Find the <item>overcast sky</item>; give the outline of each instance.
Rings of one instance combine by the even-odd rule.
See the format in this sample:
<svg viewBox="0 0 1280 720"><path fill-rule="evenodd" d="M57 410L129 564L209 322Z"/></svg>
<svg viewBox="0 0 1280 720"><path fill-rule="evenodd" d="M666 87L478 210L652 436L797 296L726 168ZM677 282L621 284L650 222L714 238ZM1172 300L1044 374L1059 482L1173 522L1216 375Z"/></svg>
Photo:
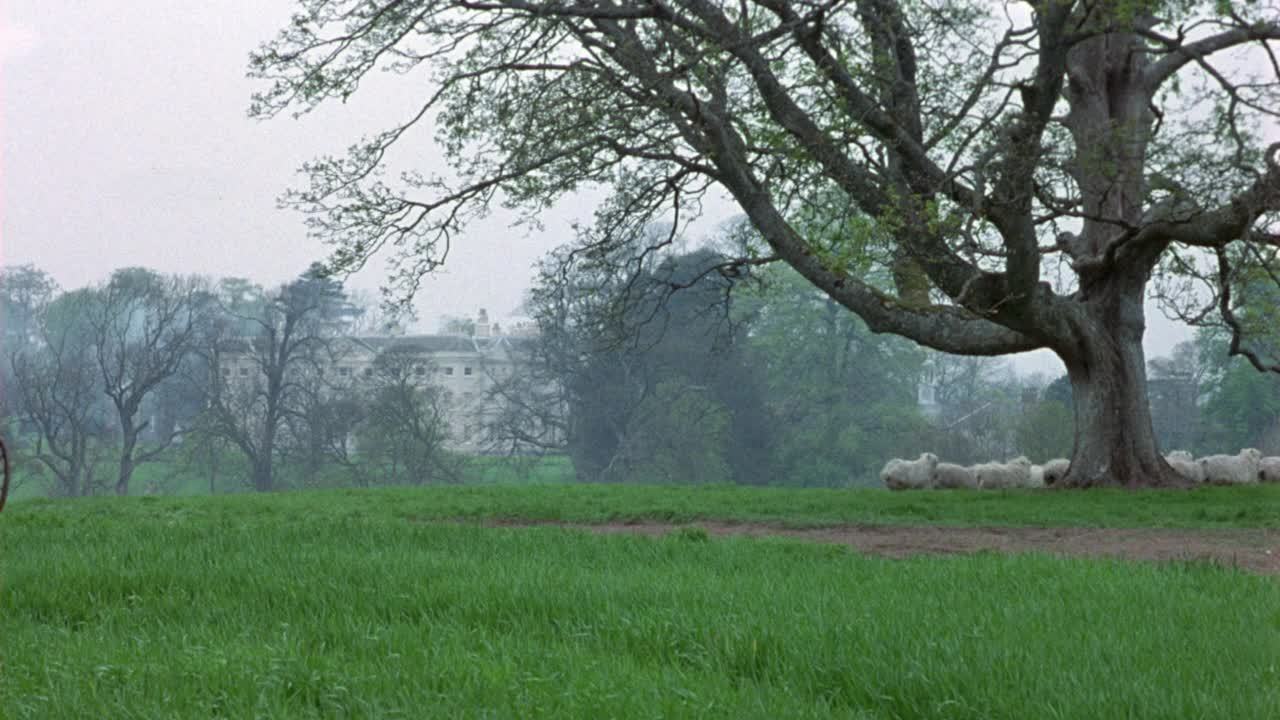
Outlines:
<svg viewBox="0 0 1280 720"><path fill-rule="evenodd" d="M256 84L244 78L248 53L287 22L293 0L220 0L213 2L146 0L0 0L0 261L7 265L30 263L49 271L65 289L98 282L116 267L139 265L166 272L246 277L269 286L288 280L325 255L324 246L307 238L299 214L275 208L278 195L297 181L296 168L318 154L339 152L362 135L382 129L418 98L375 82L349 105L328 107L300 120L250 121L245 111ZM416 305L427 329L442 315L471 315L482 306L499 320L514 314L538 257L568 238L571 220L590 216L586 201L569 199L544 219L545 230L531 234L510 227L510 217L500 213L474 226L454 247L445 270L428 281ZM1148 355L1162 354L1189 333L1170 324L1152 309L1149 313ZM1048 353L1018 360L1019 369L1058 374L1062 365ZM380 284L381 268L372 266L354 279L352 286L373 291ZM704 229L727 217L730 207L713 208ZM428 170L436 160L427 149L417 163Z"/></svg>
<svg viewBox="0 0 1280 720"><path fill-rule="evenodd" d="M114 268L140 264L160 271L246 277L267 285L289 280L327 252L322 244L307 238L299 214L276 208L276 197L299 180L295 168L321 153L339 153L360 136L381 129L405 107L395 93L373 90L348 106L333 106L301 120L250 121L245 112L256 84L245 77L248 52L284 26L295 3L288 0L221 0L217 2L21 0L0 5L0 84L3 94L0 258L4 264L32 263L50 272L64 288L77 287L101 280ZM446 269L427 283L417 305L428 329L439 315L472 315L481 306L500 319L514 312L529 281L534 260L567 238L570 217L588 212L571 201L547 219L545 232L528 235L501 212L475 227L453 249ZM353 286L375 291L385 273L372 266L354 279Z"/></svg>

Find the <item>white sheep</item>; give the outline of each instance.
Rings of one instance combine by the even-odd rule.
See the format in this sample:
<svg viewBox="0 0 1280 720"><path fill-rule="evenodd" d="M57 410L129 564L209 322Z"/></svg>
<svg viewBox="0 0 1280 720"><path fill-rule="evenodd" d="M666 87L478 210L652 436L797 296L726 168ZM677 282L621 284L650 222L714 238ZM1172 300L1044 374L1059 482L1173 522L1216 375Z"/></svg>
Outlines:
<svg viewBox="0 0 1280 720"><path fill-rule="evenodd" d="M1203 458L1199 461L1205 472L1205 482L1219 485L1255 484L1259 481L1261 454L1257 449L1247 448L1235 456L1221 455L1213 455Z"/></svg>
<svg viewBox="0 0 1280 720"><path fill-rule="evenodd" d="M974 466L973 469L978 489L1000 489L1026 487L1030 480L1030 461L1024 457L1019 457L1006 463L985 463Z"/></svg>
<svg viewBox="0 0 1280 720"><path fill-rule="evenodd" d="M1264 483L1280 483L1280 457L1274 456L1261 458L1259 465L1259 480Z"/></svg>
<svg viewBox="0 0 1280 720"><path fill-rule="evenodd" d="M932 487L934 482L934 472L938 463L938 457L931 453L923 453L916 461L909 461L896 458L889 461L882 470L880 476L885 485L892 490L915 489L926 489Z"/></svg>
<svg viewBox="0 0 1280 720"><path fill-rule="evenodd" d="M1168 452L1165 458L1167 463L1183 478L1197 484L1205 483L1205 469L1200 463L1196 461L1190 452L1179 450Z"/></svg>
<svg viewBox="0 0 1280 720"><path fill-rule="evenodd" d="M973 471L967 467L950 463L939 463L936 467L934 473L934 486L938 488L955 489L973 489L977 487Z"/></svg>
<svg viewBox="0 0 1280 720"><path fill-rule="evenodd" d="M1066 475L1070 465L1070 461L1066 459L1053 459L1044 464L1043 469L1043 479L1045 486L1051 487L1057 484Z"/></svg>
<svg viewBox="0 0 1280 720"><path fill-rule="evenodd" d="M1029 480L1027 487L1039 489L1046 486L1044 478L1044 466L1040 465L1031 465Z"/></svg>

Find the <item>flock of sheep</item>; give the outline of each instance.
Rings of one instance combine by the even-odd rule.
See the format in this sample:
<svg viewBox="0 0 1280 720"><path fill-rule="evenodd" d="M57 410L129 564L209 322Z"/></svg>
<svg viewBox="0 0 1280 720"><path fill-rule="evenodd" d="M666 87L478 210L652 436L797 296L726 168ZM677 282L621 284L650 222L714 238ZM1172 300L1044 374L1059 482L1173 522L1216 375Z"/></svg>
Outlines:
<svg viewBox="0 0 1280 720"><path fill-rule="evenodd" d="M1002 463L984 463L969 467L948 463L940 463L937 456L931 453L924 453L915 461L892 459L885 466L880 475L882 482L891 490L925 489L997 489L1051 487L1065 476L1070 462L1065 459L1054 459L1042 465L1034 465L1024 456ZM1248 448L1235 455L1212 455L1197 460L1187 451L1172 451L1165 458L1175 471L1192 482L1222 485L1280 483L1280 457L1263 457L1259 450Z"/></svg>

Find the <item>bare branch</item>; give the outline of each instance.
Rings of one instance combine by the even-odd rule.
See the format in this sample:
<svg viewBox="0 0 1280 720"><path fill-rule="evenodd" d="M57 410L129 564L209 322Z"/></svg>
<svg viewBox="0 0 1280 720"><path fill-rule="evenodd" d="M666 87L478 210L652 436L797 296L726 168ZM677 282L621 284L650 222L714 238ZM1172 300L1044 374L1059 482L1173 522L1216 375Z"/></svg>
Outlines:
<svg viewBox="0 0 1280 720"><path fill-rule="evenodd" d="M1181 38L1171 38L1149 30L1142 31L1142 35L1162 45L1168 54L1148 67L1145 73L1145 83L1148 93L1154 94L1156 90L1188 63L1205 63L1205 59L1211 54L1252 42L1260 42L1266 47L1265 40L1280 40L1280 21L1260 22L1243 27L1239 27L1189 43L1182 42Z"/></svg>

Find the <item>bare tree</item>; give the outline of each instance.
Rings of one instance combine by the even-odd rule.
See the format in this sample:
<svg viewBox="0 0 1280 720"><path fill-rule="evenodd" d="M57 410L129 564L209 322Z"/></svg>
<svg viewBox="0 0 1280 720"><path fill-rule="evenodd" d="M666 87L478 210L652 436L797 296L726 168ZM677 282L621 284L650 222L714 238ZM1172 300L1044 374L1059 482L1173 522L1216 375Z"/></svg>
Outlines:
<svg viewBox="0 0 1280 720"><path fill-rule="evenodd" d="M551 349L540 344L540 337L510 340L512 357L519 370L500 374L497 369L486 365L483 369L489 381L483 404L488 410L484 418L482 447L485 454L502 455L513 458L565 453L569 419L567 396L560 369L548 361Z"/></svg>
<svg viewBox="0 0 1280 720"><path fill-rule="evenodd" d="M95 491L94 474L96 457L92 443L103 434L105 425L100 380L95 363L91 329L86 321L97 299L91 291L81 290L63 294L40 310L37 343L10 356L10 363L25 417L36 428L37 436L32 456L56 477L53 493L64 496L90 495Z"/></svg>
<svg viewBox="0 0 1280 720"><path fill-rule="evenodd" d="M379 473L360 451L358 436L367 425L369 414L369 401L366 396L367 388L359 387L339 390L322 398L316 398L307 415L307 438L309 442L308 450L314 458L313 462L329 462L345 469L356 485L364 488L379 483Z"/></svg>
<svg viewBox="0 0 1280 720"><path fill-rule="evenodd" d="M0 359L0 412L0 428L7 432L12 431L11 422L22 418L21 395L17 387L9 360L15 355L37 347L40 341L40 313L54 298L58 290L56 282L45 272L31 265L3 267L0 271ZM13 451L15 467L22 461L18 458L24 446L22 427L18 432L7 436L10 440L9 449Z"/></svg>
<svg viewBox="0 0 1280 720"><path fill-rule="evenodd" d="M1263 148L1259 124L1276 122L1280 68L1271 42L1280 39L1280 11L1274 3L1034 1L1026 5L947 0L646 0L476 3L465 0L302 0L292 23L251 57L251 72L270 84L254 98L251 113L264 117L351 96L368 73L382 68L433 73L419 109L406 122L353 147L348 156L309 163L310 185L286 197L306 213L314 233L334 244L333 267L357 268L382 248L396 248L393 283L407 295L442 261L456 232L497 198L534 215L565 192L593 183L614 189L578 249L593 258L662 217L678 232L710 192L724 192L740 205L762 243L724 265L726 274L745 264L783 261L879 332L894 333L948 353L991 356L1048 347L1064 361L1074 390L1076 439L1066 486L1182 484L1157 450L1147 396L1143 301L1152 275L1182 273L1188 249L1205 249L1218 265L1210 274L1218 312L1234 334L1230 352L1243 354L1261 368L1280 369L1247 343L1249 298L1235 292L1235 268L1248 263L1250 278L1277 278L1280 147ZM392 184L379 174L395 145L428 118L435 121L451 174L407 174ZM1248 48L1250 73L1222 59Z"/></svg>
<svg viewBox="0 0 1280 720"><path fill-rule="evenodd" d="M451 431L448 420L450 405L453 400L445 389L430 381L437 367L411 345L393 345L383 349L374 360L369 377L362 382L361 388L368 396L364 420L355 431L359 445L360 462L376 481L410 484L460 481L463 470L460 457L447 451L446 445Z"/></svg>
<svg viewBox="0 0 1280 720"><path fill-rule="evenodd" d="M927 363L939 408L935 431L938 454L962 463L985 462L992 458L1004 459L1016 454L1016 424L1022 420L1020 410L1021 387L1010 363L1002 359L986 357L965 357L934 354Z"/></svg>
<svg viewBox="0 0 1280 720"><path fill-rule="evenodd" d="M207 295L196 280L164 276L144 268L128 268L115 271L103 287L99 288L87 319L91 330L94 353L105 393L114 407L121 434L119 466L115 487L116 494L127 495L134 468L152 460L169 447L177 432L166 433L153 447L141 452L138 447L139 436L149 427L150 420L138 420L144 404L162 383L176 375L187 355L193 351Z"/></svg>
<svg viewBox="0 0 1280 720"><path fill-rule="evenodd" d="M257 301L249 288L238 287L232 295L222 297L223 322L206 344L207 365L213 370L208 389L207 412L202 424L204 432L223 439L240 452L250 464L250 482L255 491L271 491L277 487L274 469L287 417L299 412L309 377L304 368L314 369L323 361L330 339L340 331L349 316L341 286L313 271Z"/></svg>
<svg viewBox="0 0 1280 720"><path fill-rule="evenodd" d="M363 396L369 389L349 363L350 355L360 341L350 338L329 338L326 343L293 370L296 391L284 417L285 441L282 445L283 452L302 471L304 484L317 486L323 466L332 463L345 467L363 486L366 473L353 452L352 437L367 418L367 401Z"/></svg>
<svg viewBox="0 0 1280 720"><path fill-rule="evenodd" d="M20 266L9 266L0 270L0 337L6 350L10 353L37 341L39 337L39 312L51 302L58 290L57 283L45 272L29 264Z"/></svg>

